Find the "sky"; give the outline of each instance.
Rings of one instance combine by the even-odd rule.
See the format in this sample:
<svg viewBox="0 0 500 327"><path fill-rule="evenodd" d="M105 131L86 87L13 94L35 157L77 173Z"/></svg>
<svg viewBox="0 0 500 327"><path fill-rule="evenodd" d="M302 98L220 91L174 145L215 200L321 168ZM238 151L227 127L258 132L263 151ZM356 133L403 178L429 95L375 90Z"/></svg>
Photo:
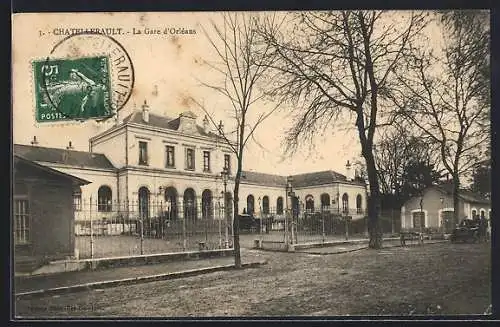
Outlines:
<svg viewBox="0 0 500 327"><path fill-rule="evenodd" d="M231 125L230 105L224 98L201 86L199 81L209 82L216 81L221 77L202 62L215 59L214 53L200 26L208 27L209 20L220 21L220 14L216 13L58 13L16 14L13 19L13 143L29 144L35 134L41 146L65 148L70 140L76 150L88 151L88 138L111 127L112 120L105 123L94 122L36 123L33 78L31 61L46 57L52 48L63 36L53 34L54 29L69 28L120 28L131 33L112 36L120 42L129 54L133 63L135 75L135 84L131 98L119 114L121 118L135 110L146 100L150 106L150 113L176 118L181 112L189 110L198 115L197 121L201 125L204 113L188 100L192 97L204 103L217 120L222 119L227 127ZM353 161L362 159L355 129L319 131L312 151L305 146L292 156L284 156L282 142L287 129L291 127L290 108L284 107L260 125L255 134L257 142L250 142L245 155L244 169L284 175L331 169L344 174L347 160ZM183 35L160 34L144 34L145 30L163 30L173 28L195 30L196 34ZM254 108L255 114L269 110L264 106ZM143 31L142 35L134 35L132 29Z"/></svg>

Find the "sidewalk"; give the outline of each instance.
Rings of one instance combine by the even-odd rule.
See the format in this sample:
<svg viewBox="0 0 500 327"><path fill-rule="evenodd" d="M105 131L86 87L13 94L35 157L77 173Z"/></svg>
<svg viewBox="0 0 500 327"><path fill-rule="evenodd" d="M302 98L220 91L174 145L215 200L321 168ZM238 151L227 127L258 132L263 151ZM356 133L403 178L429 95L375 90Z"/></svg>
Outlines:
<svg viewBox="0 0 500 327"><path fill-rule="evenodd" d="M48 293L61 293L66 291L114 286L127 283L169 279L234 268L234 256L195 260L180 261L157 264L139 266L114 268L90 271L81 271L69 272L47 275L20 277L15 277L14 288L16 295L32 295ZM266 262L261 254L247 251L242 249L241 254L242 264L245 266L256 266L260 264L265 264Z"/></svg>
<svg viewBox="0 0 500 327"><path fill-rule="evenodd" d="M322 255L337 254L346 253L360 250L368 248L368 242L362 242L356 241L350 242L346 241L343 245L341 241L335 245L326 246L322 247L298 249L296 252L303 253L318 255ZM383 248L401 247L399 239L391 238L383 241ZM423 245L438 243L446 243L450 241L445 240L425 240ZM421 246L417 240L411 241L406 241L407 246Z"/></svg>

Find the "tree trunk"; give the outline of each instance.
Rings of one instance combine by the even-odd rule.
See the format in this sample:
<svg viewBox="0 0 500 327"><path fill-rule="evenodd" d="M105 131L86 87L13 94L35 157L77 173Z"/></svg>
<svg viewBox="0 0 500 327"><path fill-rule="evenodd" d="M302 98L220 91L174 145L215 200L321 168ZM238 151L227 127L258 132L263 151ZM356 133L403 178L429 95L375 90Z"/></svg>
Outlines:
<svg viewBox="0 0 500 327"><path fill-rule="evenodd" d="M241 263L240 242L239 237L239 189L240 183L241 169L239 168L235 178L235 183L233 195L233 243L235 264L235 268L239 269L242 266Z"/></svg>
<svg viewBox="0 0 500 327"><path fill-rule="evenodd" d="M368 199L368 222L369 244L369 248L376 249L380 249L382 246L382 234L379 223L380 197L379 190L379 186L377 176L377 172L373 155L372 150L363 151L363 155L365 158L370 189L370 195Z"/></svg>
<svg viewBox="0 0 500 327"><path fill-rule="evenodd" d="M460 211L459 204L459 195L460 183L458 174L453 174L453 204L454 212L453 217L454 221L453 222L454 224L458 224L460 219L459 215Z"/></svg>

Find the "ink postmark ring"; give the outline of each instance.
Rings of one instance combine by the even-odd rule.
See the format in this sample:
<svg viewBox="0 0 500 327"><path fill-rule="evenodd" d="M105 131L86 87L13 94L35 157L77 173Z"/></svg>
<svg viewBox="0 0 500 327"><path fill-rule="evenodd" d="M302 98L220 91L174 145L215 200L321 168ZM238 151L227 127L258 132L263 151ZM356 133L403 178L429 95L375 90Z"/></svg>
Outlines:
<svg viewBox="0 0 500 327"><path fill-rule="evenodd" d="M36 105L36 122L49 122L73 120L79 121L91 119L104 120L112 117L125 106L131 96L135 81L133 63L128 53L120 43L109 35L83 32L70 35L59 41L51 50L47 58L33 62Z"/></svg>

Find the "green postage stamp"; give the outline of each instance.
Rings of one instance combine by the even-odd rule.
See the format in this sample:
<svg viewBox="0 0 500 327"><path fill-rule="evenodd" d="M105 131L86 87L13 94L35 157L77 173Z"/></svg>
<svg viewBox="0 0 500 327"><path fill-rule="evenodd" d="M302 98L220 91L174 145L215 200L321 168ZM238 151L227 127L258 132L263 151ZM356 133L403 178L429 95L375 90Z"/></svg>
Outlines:
<svg viewBox="0 0 500 327"><path fill-rule="evenodd" d="M92 57L69 59L50 59L34 61L33 65L35 88L36 110L36 122L50 122L70 120L87 120L87 119L108 117L112 115L110 88L109 58L105 55Z"/></svg>

